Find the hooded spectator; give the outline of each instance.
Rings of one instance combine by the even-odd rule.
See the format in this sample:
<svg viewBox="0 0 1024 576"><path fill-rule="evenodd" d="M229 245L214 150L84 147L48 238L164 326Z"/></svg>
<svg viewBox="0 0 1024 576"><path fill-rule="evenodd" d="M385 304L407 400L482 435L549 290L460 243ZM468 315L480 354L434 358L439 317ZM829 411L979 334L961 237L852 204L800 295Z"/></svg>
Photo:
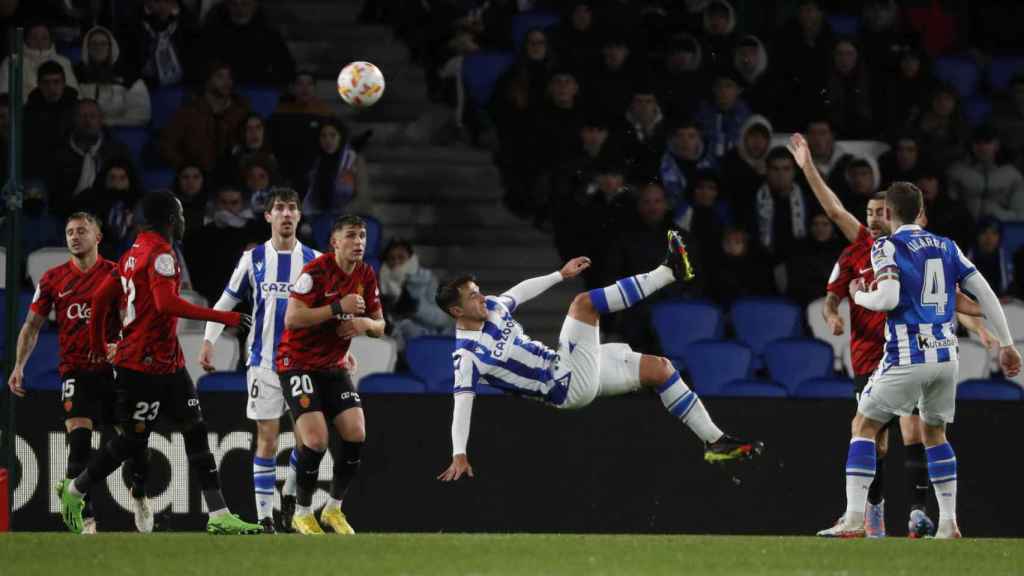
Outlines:
<svg viewBox="0 0 1024 576"><path fill-rule="evenodd" d="M761 113L770 113L774 106L774 96L767 72L768 68L768 54L762 42L756 35L746 35L738 41L733 53L733 68L742 83L744 99L754 111Z"/></svg>
<svg viewBox="0 0 1024 576"><path fill-rule="evenodd" d="M66 85L72 88L77 88L78 84L72 65L67 58L57 53L51 35L49 27L42 23L37 22L28 25L25 30L22 67L22 97L24 102L28 102L39 81L39 69L44 63L55 62L62 69ZM10 93L9 79L10 55L0 65L0 93Z"/></svg>
<svg viewBox="0 0 1024 576"><path fill-rule="evenodd" d="M98 25L87 32L82 41L82 61L74 67L79 83L79 92L81 97L96 100L103 111L105 126L143 126L149 123L151 115L150 95L145 83L122 61L119 43L109 30Z"/></svg>
<svg viewBox="0 0 1024 576"><path fill-rule="evenodd" d="M736 145L724 158L721 165L721 172L723 184L722 198L730 204L732 211L737 217L737 225L749 230L753 229L752 217L755 193L762 183L767 172L767 161L772 135L772 124L762 115L753 115L747 119L740 130L740 137Z"/></svg>
<svg viewBox="0 0 1024 576"><path fill-rule="evenodd" d="M972 218L977 221L986 216L991 216L1005 222L1024 220L1024 176L1011 164L1003 161L1000 155L1000 141L992 125L984 125L975 130L972 140L972 152L969 158L954 165L949 172L949 190L951 198L963 200Z"/></svg>
<svg viewBox="0 0 1024 576"><path fill-rule="evenodd" d="M295 62L278 28L267 21L259 0L225 0L207 14L202 36L203 53L205 57L223 60L230 65L238 82L247 83L284 85L295 77Z"/></svg>
<svg viewBox="0 0 1024 576"><path fill-rule="evenodd" d="M432 271L421 265L411 243L398 237L389 241L382 254L382 264L380 270L380 296L386 312L388 325L392 327L391 336L396 339L399 349L403 349L409 339L427 335L438 335L451 332L453 325L451 318L436 305L434 297L438 287L438 280Z"/></svg>

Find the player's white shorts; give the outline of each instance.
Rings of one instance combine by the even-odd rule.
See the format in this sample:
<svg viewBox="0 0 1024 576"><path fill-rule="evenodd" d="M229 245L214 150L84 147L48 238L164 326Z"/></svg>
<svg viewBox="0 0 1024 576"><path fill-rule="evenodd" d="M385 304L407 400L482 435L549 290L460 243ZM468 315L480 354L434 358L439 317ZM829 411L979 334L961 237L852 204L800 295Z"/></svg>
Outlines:
<svg viewBox="0 0 1024 576"><path fill-rule="evenodd" d="M909 416L917 406L922 420L932 426L954 422L956 389L958 374L958 362L955 356L949 362L917 364L904 366L878 366L860 397L857 410L869 419L887 423L894 415Z"/></svg>
<svg viewBox="0 0 1024 576"><path fill-rule="evenodd" d="M578 409L589 405L596 397L622 394L640 388L639 367L641 354L634 352L625 344L600 344L598 326L593 326L567 316L560 331L558 355L560 359L555 378L570 374L568 390L565 401L556 407L563 409Z"/></svg>
<svg viewBox="0 0 1024 576"><path fill-rule="evenodd" d="M280 418L287 411L287 405L284 398L277 373L268 369L257 367L250 367L247 372L246 379L248 392L247 405L247 418L254 420L272 420Z"/></svg>

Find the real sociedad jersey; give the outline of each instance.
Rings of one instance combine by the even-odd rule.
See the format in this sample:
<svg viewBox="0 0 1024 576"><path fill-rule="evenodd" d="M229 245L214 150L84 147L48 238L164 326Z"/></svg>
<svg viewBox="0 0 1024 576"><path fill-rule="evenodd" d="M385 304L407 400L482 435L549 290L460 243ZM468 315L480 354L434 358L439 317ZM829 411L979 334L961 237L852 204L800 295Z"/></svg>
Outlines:
<svg viewBox="0 0 1024 576"><path fill-rule="evenodd" d="M298 242L290 252L277 252L270 240L243 253L225 289L225 293L237 301L251 297L253 304L253 324L247 340L248 366L262 368L273 371L276 352L284 327L284 319L292 286L301 274L304 265L318 257L320 253Z"/></svg>
<svg viewBox="0 0 1024 576"><path fill-rule="evenodd" d="M932 234L915 225L904 225L889 237L879 238L872 247L872 263L876 278L882 278L895 272L900 282L900 295L897 307L887 313L885 355L883 362L886 366L946 362L955 357L957 344L955 319L957 286L977 270L952 240Z"/></svg>
<svg viewBox="0 0 1024 576"><path fill-rule="evenodd" d="M487 312L486 320L480 331L456 330L456 348L453 356L455 377L454 382L454 394L475 392L479 380L508 393L556 405L564 402L568 387L556 384L553 374L557 354L551 349L525 335L521 325L511 317L517 303L510 297L504 294L498 297L488 296L485 301Z"/></svg>

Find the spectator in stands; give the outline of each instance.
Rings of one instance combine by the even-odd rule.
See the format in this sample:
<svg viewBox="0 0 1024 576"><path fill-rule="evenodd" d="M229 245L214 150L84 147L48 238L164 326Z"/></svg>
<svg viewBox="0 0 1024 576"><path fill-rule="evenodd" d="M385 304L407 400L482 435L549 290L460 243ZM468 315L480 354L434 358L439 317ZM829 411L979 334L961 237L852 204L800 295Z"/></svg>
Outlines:
<svg viewBox="0 0 1024 576"><path fill-rule="evenodd" d="M218 190L214 198L212 208L200 233L195 236L191 244L186 243L186 258L193 268L193 281L196 290L210 300L219 295L230 276L240 254L248 245L265 239L263 228L256 223L253 213L240 190L229 187L225 187ZM210 250L210 246L216 246L217 250Z"/></svg>
<svg viewBox="0 0 1024 576"><path fill-rule="evenodd" d="M825 97L825 109L835 129L843 139L865 139L874 133L870 80L866 66L862 61L857 47L851 39L839 39L832 50L832 65L827 79Z"/></svg>
<svg viewBox="0 0 1024 576"><path fill-rule="evenodd" d="M973 240L975 225L973 218L966 217L967 211L962 201L951 199L943 188L944 175L942 171L929 166L922 166L915 181L922 193L926 218L925 226L932 233L953 239L960 247L968 247Z"/></svg>
<svg viewBox="0 0 1024 576"><path fill-rule="evenodd" d="M552 33L550 38L554 52L560 56L560 64L570 70L576 78L582 78L593 68L594 60L600 49L600 40L596 30L593 8L591 0L572 0L567 15Z"/></svg>
<svg viewBox="0 0 1024 576"><path fill-rule="evenodd" d="M736 146L740 136L740 129L751 114L749 106L740 97L741 88L738 74L730 68L716 74L712 87L712 99L703 101L700 105L695 119L700 126L704 141L708 149L708 153L717 162L721 160L729 150Z"/></svg>
<svg viewBox="0 0 1024 576"><path fill-rule="evenodd" d="M878 189L879 176L871 162L866 157L854 157L845 167L845 186L840 195L845 208L852 214L866 214L867 204L873 197Z"/></svg>
<svg viewBox="0 0 1024 576"><path fill-rule="evenodd" d="M795 180L795 167L793 158L784 147L776 147L770 151L767 160L767 171L765 181L755 194L754 218L757 234L757 242L761 249L774 256L776 262L784 261L792 252L794 245L806 237L810 219L818 205L809 199L799 184Z"/></svg>
<svg viewBox="0 0 1024 576"><path fill-rule="evenodd" d="M268 170L270 174L277 174L279 169L275 156L272 150L270 136L267 132L266 124L262 117L255 113L250 113L240 126L236 144L217 162L217 172L215 180L222 185L237 185L243 177L242 169L248 160L258 155L268 164ZM256 213L262 213L261 209Z"/></svg>
<svg viewBox="0 0 1024 576"><path fill-rule="evenodd" d="M221 59L230 65L238 81L242 83L264 84L269 83L283 85L294 78L295 63L279 30L267 21L258 0L225 0L207 14L202 36L202 53L205 57Z"/></svg>
<svg viewBox="0 0 1024 576"><path fill-rule="evenodd" d="M716 165L714 157L707 152L701 132L697 124L692 121L683 121L672 129L660 163L659 176L670 206L677 216L686 209L688 193L694 184L694 177L699 170L713 169Z"/></svg>
<svg viewBox="0 0 1024 576"><path fill-rule="evenodd" d="M129 66L122 60L118 42L108 29L98 26L87 31L82 41L82 61L75 66L75 71L79 84L80 97L96 100L102 108L105 126L143 126L149 123L151 115L151 109L149 92L145 84Z"/></svg>
<svg viewBox="0 0 1024 576"><path fill-rule="evenodd" d="M639 176L652 174L657 170L661 156L665 150L666 134L665 119L653 88L645 81L639 81L634 87L629 107L620 123L615 136L616 141L620 143L633 173Z"/></svg>
<svg viewBox="0 0 1024 576"><path fill-rule="evenodd" d="M587 183L586 188L577 191L570 213L576 215L570 222L571 230L567 253L588 254L592 262L592 268L584 276L587 286L591 288L601 285L605 276L605 265L610 247L618 230L628 223L634 201L626 184L626 168L619 160L612 158L596 167L593 179Z"/></svg>
<svg viewBox="0 0 1024 576"><path fill-rule="evenodd" d="M52 174L52 160L73 125L78 98L77 91L65 83L65 71L57 62L46 62L37 68L38 86L31 94L23 111L24 127L25 175L31 177L49 178Z"/></svg>
<svg viewBox="0 0 1024 576"><path fill-rule="evenodd" d="M421 265L411 243L403 239L393 237L383 251L380 272L380 294L391 336L395 339L399 349L404 349L406 340L422 336L450 333L454 330L451 318L436 305L434 297L438 287L438 280L432 271Z"/></svg>
<svg viewBox="0 0 1024 576"><path fill-rule="evenodd" d="M323 122L319 136L320 150L306 181L306 192L303 199L302 212L309 217L324 213L340 215L355 197L366 193L368 169L362 157L352 148L347 127L334 119Z"/></svg>
<svg viewBox="0 0 1024 576"><path fill-rule="evenodd" d="M736 44L735 30L736 20L734 8L728 0L713 0L706 5L703 12L702 27L703 36L702 47L703 61L708 69L723 69L732 67L734 48Z"/></svg>
<svg viewBox="0 0 1024 576"><path fill-rule="evenodd" d="M131 157L131 152L127 146L103 129L103 114L97 102L90 99L82 99L77 103L75 120L73 129L52 161L52 169L51 202L63 215L68 205L68 200L93 187L99 175L105 171L105 167L114 159L127 159Z"/></svg>
<svg viewBox="0 0 1024 576"><path fill-rule="evenodd" d="M996 218L986 217L978 225L976 238L972 248L967 253L968 257L982 275L990 284L998 296L1002 297L1008 295L1013 276L1011 257L1001 246L1002 224Z"/></svg>
<svg viewBox="0 0 1024 576"><path fill-rule="evenodd" d="M594 73L586 77L583 92L587 94L589 106L609 117L616 116L626 109L632 96L631 88L636 72L633 67L632 53L625 35L610 33L603 43L601 62Z"/></svg>
<svg viewBox="0 0 1024 576"><path fill-rule="evenodd" d="M692 186L687 192L686 200L682 206L676 206L673 212L673 220L675 225L688 233L689 237L695 240L701 248L702 261L698 263L705 268L713 266L720 247L720 241L725 230L733 225L733 218L729 205L721 199L719 177L714 171L702 170L694 175Z"/></svg>
<svg viewBox="0 0 1024 576"><path fill-rule="evenodd" d="M914 181L922 163L920 147L913 132L909 131L902 131L892 140L892 148L879 157L879 164L881 172L881 189L887 188L894 181Z"/></svg>
<svg viewBox="0 0 1024 576"><path fill-rule="evenodd" d="M963 200L972 218L976 221L987 215L1005 222L1024 220L1024 178L1018 169L1000 157L1000 141L992 125L983 125L976 129L972 137L972 152L969 158L954 165L949 171L949 190L951 198Z"/></svg>
<svg viewBox="0 0 1024 576"><path fill-rule="evenodd" d="M834 225L824 213L818 213L811 220L809 237L796 244L793 254L786 261L787 295L803 306L822 296L825 287L828 283L831 272L845 246L836 233Z"/></svg>
<svg viewBox="0 0 1024 576"><path fill-rule="evenodd" d="M941 166L947 166L965 157L965 145L969 136L969 127L963 115L958 95L955 89L947 84L940 84L933 90L926 107L912 122L912 126L919 131L921 147L926 159L932 163Z"/></svg>
<svg viewBox="0 0 1024 576"><path fill-rule="evenodd" d="M774 294L773 274L768 260L749 242L749 235L743 229L731 228L724 232L721 243L721 257L715 261L715 265L707 271L710 277L709 296L723 308L727 308L738 298L749 296L761 296Z"/></svg>
<svg viewBox="0 0 1024 576"><path fill-rule="evenodd" d="M121 35L126 57L136 62L136 66L150 91L160 87L178 85L199 75L198 57L193 53L197 45L196 20L190 11L177 0L143 0L143 7L138 22ZM203 54L204 59L209 58L209 54Z"/></svg>
<svg viewBox="0 0 1024 576"><path fill-rule="evenodd" d="M94 214L101 223L103 236L99 249L102 256L116 261L129 246L134 237L136 226L136 210L143 195L135 170L130 161L123 159L114 159L106 165L105 169L98 175L96 182L90 189L81 193L75 198L69 211L85 211Z"/></svg>
<svg viewBox="0 0 1024 576"><path fill-rule="evenodd" d="M551 168L570 158L578 150L579 142L578 136L583 124L584 113L579 103L580 99L579 86L575 77L568 69L562 69L555 72L549 80L547 99L544 106L540 109L534 134L544 134L543 139L534 142L535 161L539 169Z"/></svg>
<svg viewBox="0 0 1024 576"><path fill-rule="evenodd" d="M876 99L875 116L885 122L878 127L890 130L896 130L909 125L908 119L919 116L922 105L928 100L928 96L933 88L934 81L928 68L926 55L916 48L906 47L897 53L897 67L884 76L885 82L878 86L879 90L873 90Z"/></svg>
<svg viewBox="0 0 1024 576"><path fill-rule="evenodd" d="M1018 168L1024 169L1024 73L1018 73L1010 79L1007 96L995 100L991 123L999 129L1000 140Z"/></svg>
<svg viewBox="0 0 1024 576"><path fill-rule="evenodd" d="M768 113L774 109L774 100L775 96L772 92L772 87L767 74L768 64L768 54L762 42L756 35L746 35L737 42L733 55L733 67L742 82L743 98L754 111Z"/></svg>
<svg viewBox="0 0 1024 576"><path fill-rule="evenodd" d="M212 62L208 67L202 92L179 109L162 132L159 144L161 156L168 164L177 169L187 164L197 164L207 173L213 170L217 159L230 150L235 143L240 128L249 114L248 101L234 92L234 84L231 66L222 62Z"/></svg>
<svg viewBox="0 0 1024 576"><path fill-rule="evenodd" d="M834 44L832 29L827 22L818 0L800 0L796 18L781 29L770 51L778 77L778 93L784 96L778 99L778 108L771 116L775 128L786 132L795 131L806 124L809 112L820 108L821 95L826 86L826 77L832 57L831 51Z"/></svg>
<svg viewBox="0 0 1024 576"><path fill-rule="evenodd" d="M36 87L41 78L39 70L42 65L48 62L55 62L62 71L65 84L72 88L77 88L78 84L70 61L65 57L57 53L48 26L40 22L28 24L25 29L22 68L22 97L24 102L28 102L31 94ZM0 93L10 93L9 79L10 55L0 65Z"/></svg>
<svg viewBox="0 0 1024 576"><path fill-rule="evenodd" d="M860 59L868 70L868 74L872 81L872 91L874 116L880 129L894 124L888 124L885 113L886 103L884 99L886 82L898 78L901 56L909 51L916 51L920 45L918 35L904 23L900 7L895 0L870 0L864 3L859 33ZM902 126L908 116L904 115L897 120L896 126ZM918 98L910 104L918 104L922 98ZM917 95L923 97L924 93Z"/></svg>
<svg viewBox="0 0 1024 576"><path fill-rule="evenodd" d="M273 185L277 180L272 157L258 153L246 158L241 165L240 170L244 196L246 197L254 214L262 214L266 212L266 201Z"/></svg>
<svg viewBox="0 0 1024 576"><path fill-rule="evenodd" d="M201 229L206 219L210 197L205 176L200 167L194 164L184 166L177 171L173 191L183 206L183 211L186 222L186 245L190 244L189 238Z"/></svg>
<svg viewBox="0 0 1024 576"><path fill-rule="evenodd" d="M840 179L844 173L846 164L853 158L842 145L836 143L834 130L830 120L824 117L815 117L807 123L807 142L817 169L826 180L830 180L835 173Z"/></svg>
<svg viewBox="0 0 1024 576"><path fill-rule="evenodd" d="M21 233L21 248L24 254L28 254L40 248L47 247L61 247L65 245L63 231L63 221L52 214L49 208L48 194L45 182L40 179L27 179L24 183L24 191L22 209L22 219L20 223ZM0 244L5 246L10 234L8 227L10 222L10 218L3 218L0 228Z"/></svg>
<svg viewBox="0 0 1024 576"><path fill-rule="evenodd" d="M762 115L753 115L741 126L739 142L724 158L721 164L721 174L723 186L721 193L722 199L729 203L737 220L736 225L747 230L754 230L752 207L755 205L755 194L763 181L767 171L767 159L772 136L772 124Z"/></svg>
<svg viewBox="0 0 1024 576"><path fill-rule="evenodd" d="M335 115L327 102L315 95L315 79L310 69L300 69L295 75L288 93L284 95L269 120L268 125L271 146L279 162L283 179L294 184L302 182L311 167L313 158L317 155L319 134L322 123Z"/></svg>
<svg viewBox="0 0 1024 576"><path fill-rule="evenodd" d="M664 112L673 117L689 117L695 112L707 82L707 78L703 64L702 48L696 38L686 33L680 33L670 39L663 62L663 67L656 76L658 101L665 104Z"/></svg>

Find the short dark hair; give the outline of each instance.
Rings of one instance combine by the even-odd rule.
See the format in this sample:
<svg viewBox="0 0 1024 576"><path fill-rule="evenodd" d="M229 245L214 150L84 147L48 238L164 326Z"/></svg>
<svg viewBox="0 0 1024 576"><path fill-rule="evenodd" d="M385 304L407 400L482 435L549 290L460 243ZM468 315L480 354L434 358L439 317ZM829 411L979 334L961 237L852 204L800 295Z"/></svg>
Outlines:
<svg viewBox="0 0 1024 576"><path fill-rule="evenodd" d="M57 61L49 60L39 66L36 76L39 83L42 80L44 76L55 75L60 75L66 82L66 76L63 68Z"/></svg>
<svg viewBox="0 0 1024 576"><path fill-rule="evenodd" d="M334 222L331 229L331 235L341 230L347 226L366 228L366 223L364 219L357 215L341 215Z"/></svg>
<svg viewBox="0 0 1024 576"><path fill-rule="evenodd" d="M406 249L410 256L414 254L413 246L411 242L401 237L394 237L389 240L381 254L385 256L393 249L398 248L402 248Z"/></svg>
<svg viewBox="0 0 1024 576"><path fill-rule="evenodd" d="M275 203L279 201L284 203L295 202L296 204L300 204L299 196L296 190L286 187L272 187L265 199L265 212L270 213L272 210Z"/></svg>
<svg viewBox="0 0 1024 576"><path fill-rule="evenodd" d="M776 160L784 159L795 164L795 161L793 157L786 147L782 146L776 146L769 151L766 158L766 165Z"/></svg>
<svg viewBox="0 0 1024 576"><path fill-rule="evenodd" d="M450 308L459 304L460 300L460 296L459 289L467 283L476 281L475 277L470 274L462 274L453 277L447 280L439 286L435 298L435 302L439 308L452 317Z"/></svg>
<svg viewBox="0 0 1024 576"><path fill-rule="evenodd" d="M886 194L886 200L887 204L893 212L895 217L904 223L913 223L922 210L923 204L923 196L919 188L914 184L907 182L894 182L889 188Z"/></svg>
<svg viewBox="0 0 1024 576"><path fill-rule="evenodd" d="M881 201L885 201L887 197L886 190L881 190L874 193L868 201L874 201L876 200Z"/></svg>
<svg viewBox="0 0 1024 576"><path fill-rule="evenodd" d="M835 132L833 123L830 118L822 114L818 114L810 117L806 124L808 131L810 126L814 124L824 124L828 127L830 131Z"/></svg>
<svg viewBox="0 0 1024 576"><path fill-rule="evenodd" d="M874 170L868 160L862 157L857 157L850 161L847 167L847 171L855 169L863 169Z"/></svg>
<svg viewBox="0 0 1024 576"><path fill-rule="evenodd" d="M98 218L94 215L88 212L82 211L78 211L69 215L65 221L65 228L69 222L77 220L84 220L95 226L97 230L102 230L102 226Z"/></svg>
<svg viewBox="0 0 1024 576"><path fill-rule="evenodd" d="M146 226L153 229L167 225L178 210L178 203L177 199L171 191L166 189L159 189L147 193L143 198L141 202L144 221Z"/></svg>

